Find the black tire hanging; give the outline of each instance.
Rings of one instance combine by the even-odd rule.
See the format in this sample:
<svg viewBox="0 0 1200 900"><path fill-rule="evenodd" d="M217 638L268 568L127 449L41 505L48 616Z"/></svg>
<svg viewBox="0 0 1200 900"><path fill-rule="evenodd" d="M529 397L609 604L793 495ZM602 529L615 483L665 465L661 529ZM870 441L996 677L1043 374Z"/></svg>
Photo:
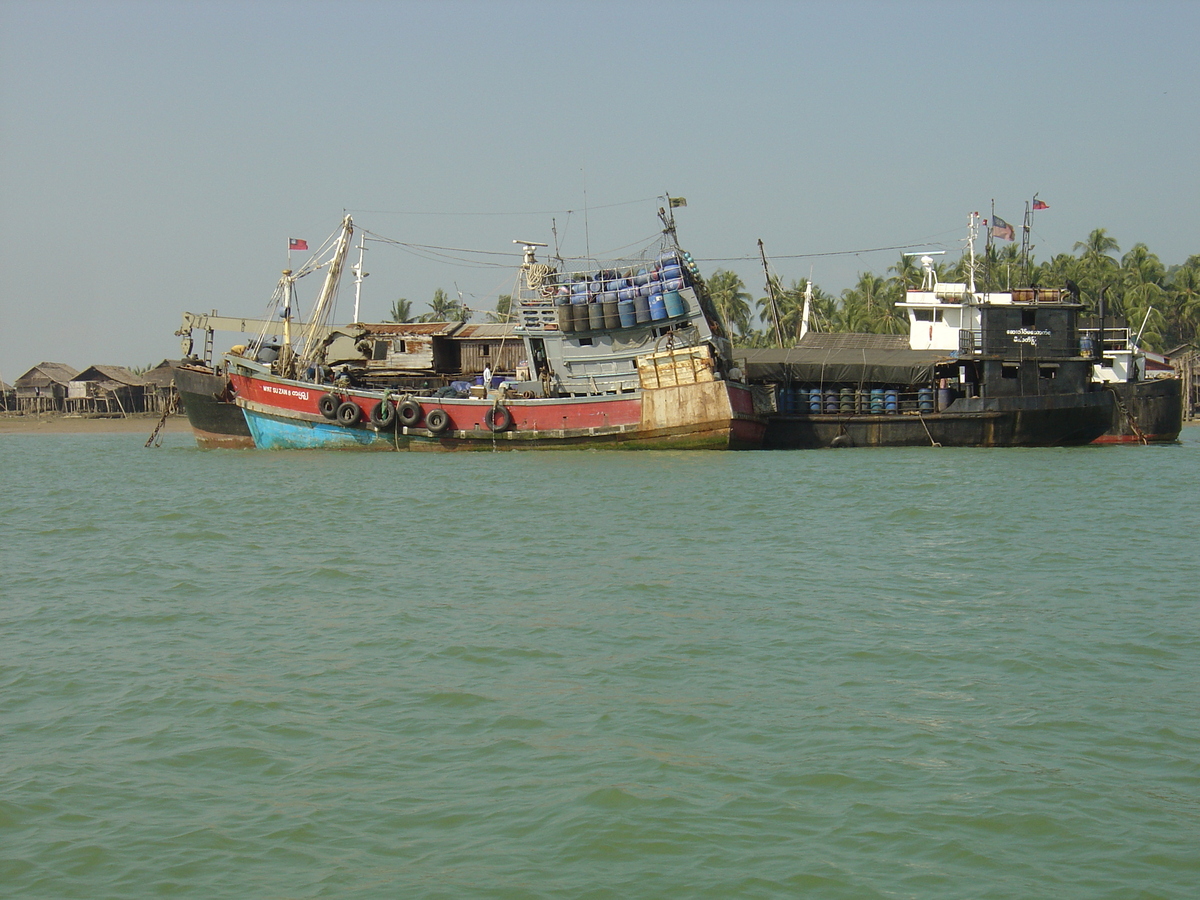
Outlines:
<svg viewBox="0 0 1200 900"><path fill-rule="evenodd" d="M337 421L344 426L352 426L358 424L362 416L362 411L360 407L352 401L346 401L339 405L337 409Z"/></svg>
<svg viewBox="0 0 1200 900"><path fill-rule="evenodd" d="M420 404L411 399L406 399L400 403L396 410L401 424L407 427L415 426L421 419L422 411Z"/></svg>
<svg viewBox="0 0 1200 900"><path fill-rule="evenodd" d="M512 426L512 416L505 406L492 406L485 414L485 423L491 432L503 432Z"/></svg>
<svg viewBox="0 0 1200 900"><path fill-rule="evenodd" d="M380 429L390 429L396 424L397 418L396 408L389 402L385 401L381 401L372 407L369 417L371 424Z"/></svg>
<svg viewBox="0 0 1200 900"><path fill-rule="evenodd" d="M326 418L332 420L337 418L338 408L341 402L337 396L330 393L328 393L321 396L318 401L318 407L321 414Z"/></svg>
<svg viewBox="0 0 1200 900"><path fill-rule="evenodd" d="M430 411L426 416L426 426L430 432L436 435L445 432L450 425L450 418L448 414L444 409L439 408Z"/></svg>

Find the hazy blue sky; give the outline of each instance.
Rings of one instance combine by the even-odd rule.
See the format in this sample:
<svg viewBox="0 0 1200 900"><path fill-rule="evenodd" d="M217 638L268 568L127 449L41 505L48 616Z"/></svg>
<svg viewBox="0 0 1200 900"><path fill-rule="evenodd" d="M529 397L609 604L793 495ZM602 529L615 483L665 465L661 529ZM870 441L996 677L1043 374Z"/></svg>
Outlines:
<svg viewBox="0 0 1200 900"><path fill-rule="evenodd" d="M720 265L736 270L759 297L764 278L754 258L759 237L785 282L808 276L838 292L868 268L884 275L898 251L789 259L794 256L929 242L957 253L969 211L990 208L1016 226L1035 190L1052 207L1035 219L1035 256L1067 252L1093 228L1107 228L1124 250L1142 240L1169 265L1200 251L1198 157L1200 145L1200 3L1196 2L668 2L454 2L77 2L0 0L0 376L10 382L39 360L137 365L179 355L175 331L183 310L259 316L286 261L286 238L324 239L348 209L361 227L404 242L513 253L512 238L551 240L554 219L564 253L604 254L655 234L657 197L666 191L689 199L678 216L680 238L708 274ZM362 319L384 319L392 300L406 296L420 312L438 287L462 290L470 306L485 310L512 287L512 268L434 259L379 246L369 253Z"/></svg>

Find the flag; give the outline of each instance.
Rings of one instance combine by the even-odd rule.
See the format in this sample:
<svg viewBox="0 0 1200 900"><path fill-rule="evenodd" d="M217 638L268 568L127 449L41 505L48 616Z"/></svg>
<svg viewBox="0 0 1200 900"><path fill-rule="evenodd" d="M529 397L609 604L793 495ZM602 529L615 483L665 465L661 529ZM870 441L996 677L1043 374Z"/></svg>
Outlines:
<svg viewBox="0 0 1200 900"><path fill-rule="evenodd" d="M306 251L309 249L307 241L303 239L289 238L288 249L290 251Z"/></svg>
<svg viewBox="0 0 1200 900"><path fill-rule="evenodd" d="M1032 209L1035 211L1048 209L1049 205L1045 202L1035 198L1032 204Z"/></svg>
<svg viewBox="0 0 1200 900"><path fill-rule="evenodd" d="M1012 226L999 217L993 214L990 229L990 233L993 237L1009 241L1014 241L1015 239L1013 226Z"/></svg>
<svg viewBox="0 0 1200 900"><path fill-rule="evenodd" d="M670 208L685 207L687 206L687 202L686 198L680 197L668 197L669 205Z"/></svg>

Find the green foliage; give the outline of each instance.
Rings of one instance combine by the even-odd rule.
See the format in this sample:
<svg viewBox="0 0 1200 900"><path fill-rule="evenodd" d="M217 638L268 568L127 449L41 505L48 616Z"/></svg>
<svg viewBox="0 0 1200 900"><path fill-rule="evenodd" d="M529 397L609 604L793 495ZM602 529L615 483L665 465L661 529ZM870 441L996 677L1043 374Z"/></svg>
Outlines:
<svg viewBox="0 0 1200 900"><path fill-rule="evenodd" d="M421 315L418 320L422 322L447 322L456 321L467 322L470 317L470 312L459 300L451 298L443 288L435 289L434 297L430 304L430 312Z"/></svg>
<svg viewBox="0 0 1200 900"><path fill-rule="evenodd" d="M487 321L494 323L502 323L509 322L512 318L511 310L512 302L512 296L507 294L499 295L495 311L487 313Z"/></svg>
<svg viewBox="0 0 1200 900"><path fill-rule="evenodd" d="M412 317L411 302L403 297L393 302L391 309L391 317L389 321L399 323L409 323L413 321Z"/></svg>
<svg viewBox="0 0 1200 900"><path fill-rule="evenodd" d="M738 339L747 335L751 330L750 322L751 312L749 304L750 296L745 289L745 285L739 276L730 271L719 269L705 282L707 290L735 343L741 343Z"/></svg>

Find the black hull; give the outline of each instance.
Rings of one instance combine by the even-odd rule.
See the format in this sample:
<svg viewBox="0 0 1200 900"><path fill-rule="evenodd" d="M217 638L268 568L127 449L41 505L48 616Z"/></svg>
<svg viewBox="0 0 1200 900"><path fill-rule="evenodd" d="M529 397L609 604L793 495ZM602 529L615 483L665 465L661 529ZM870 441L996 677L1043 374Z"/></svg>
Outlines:
<svg viewBox="0 0 1200 900"><path fill-rule="evenodd" d="M958 400L943 412L919 414L907 413L884 415L846 413L842 414L776 415L769 419L764 445L767 449L816 449L834 447L1029 447L1091 444L1109 428L1112 418L1112 397L1104 391L1091 394L986 401Z"/></svg>
<svg viewBox="0 0 1200 900"><path fill-rule="evenodd" d="M176 368L174 375L175 383L198 446L204 449L254 449L254 442L242 411L232 400L230 384L226 376L191 368Z"/></svg>
<svg viewBox="0 0 1200 900"><path fill-rule="evenodd" d="M1172 442L1177 440L1183 424L1182 382L1177 378L1164 378L1135 382L1109 384L1104 386L1116 399L1109 429L1095 441L1098 443L1127 443Z"/></svg>

